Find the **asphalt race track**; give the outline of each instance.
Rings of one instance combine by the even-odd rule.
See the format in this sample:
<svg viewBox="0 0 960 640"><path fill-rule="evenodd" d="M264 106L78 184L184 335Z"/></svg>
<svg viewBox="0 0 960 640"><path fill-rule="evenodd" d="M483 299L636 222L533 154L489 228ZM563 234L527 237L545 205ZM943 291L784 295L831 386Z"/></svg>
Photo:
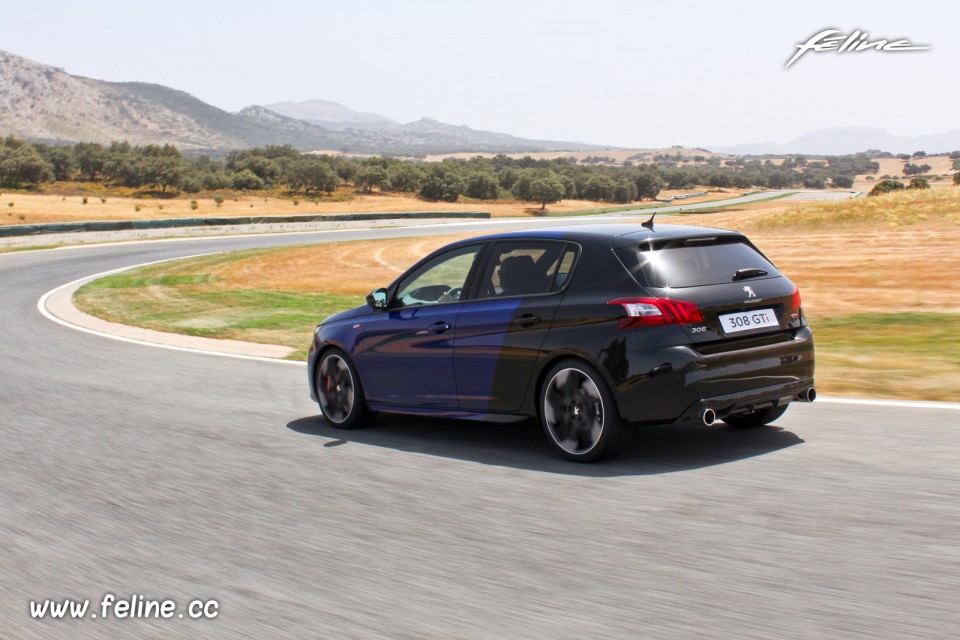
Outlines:
<svg viewBox="0 0 960 640"><path fill-rule="evenodd" d="M95 272L166 258L254 246L457 231L451 227L156 242L0 255L0 515L0 636L7 638L274 638L949 638L960 631L960 441L957 407L861 405L822 402L793 406L776 425L756 431L714 427L671 427L640 431L626 454L609 463L582 467L552 455L537 428L385 417L363 431L339 432L324 425L308 395L303 366L241 360L128 344L71 330L41 317L36 300L56 286ZM98 603L106 593L186 603L196 598L220 603L216 619L102 619ZM30 600L90 599L94 620L32 620Z"/></svg>

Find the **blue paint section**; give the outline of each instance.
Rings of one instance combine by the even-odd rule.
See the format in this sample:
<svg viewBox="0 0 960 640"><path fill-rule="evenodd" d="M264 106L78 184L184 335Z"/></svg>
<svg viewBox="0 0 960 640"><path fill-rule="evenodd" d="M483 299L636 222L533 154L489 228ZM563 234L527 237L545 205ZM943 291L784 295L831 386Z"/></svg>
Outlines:
<svg viewBox="0 0 960 640"><path fill-rule="evenodd" d="M502 391L494 388L497 371L503 368L503 358L507 356L504 347L509 334L510 322L520 304L520 298L498 300L494 299L477 301L465 304L458 318L457 335L454 341L455 354L454 367L461 409L484 411L499 402Z"/></svg>
<svg viewBox="0 0 960 640"><path fill-rule="evenodd" d="M401 405L457 407L457 391L453 367L453 330L461 305L457 304L432 305L374 313L355 331L355 360L367 395L370 401ZM441 332L435 332L437 324L449 324L451 329Z"/></svg>

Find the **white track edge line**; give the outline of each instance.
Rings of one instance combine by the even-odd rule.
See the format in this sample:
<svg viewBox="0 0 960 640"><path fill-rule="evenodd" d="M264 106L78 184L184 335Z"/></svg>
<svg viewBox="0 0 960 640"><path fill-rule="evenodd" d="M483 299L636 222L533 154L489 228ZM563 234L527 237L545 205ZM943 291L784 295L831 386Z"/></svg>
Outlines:
<svg viewBox="0 0 960 640"><path fill-rule="evenodd" d="M47 309L47 302L51 297L64 289L86 282L125 271L170 261L182 259L183 258L172 258L119 268L80 278L59 286L47 292L40 297L37 303L38 311L46 318L62 326L85 333L122 342L189 353L218 356L242 360L273 363L301 366L306 366L305 362L278 359L259 356L236 354L151 342L108 333L75 324L55 315ZM186 257L193 258L216 254L221 252L212 252Z"/></svg>

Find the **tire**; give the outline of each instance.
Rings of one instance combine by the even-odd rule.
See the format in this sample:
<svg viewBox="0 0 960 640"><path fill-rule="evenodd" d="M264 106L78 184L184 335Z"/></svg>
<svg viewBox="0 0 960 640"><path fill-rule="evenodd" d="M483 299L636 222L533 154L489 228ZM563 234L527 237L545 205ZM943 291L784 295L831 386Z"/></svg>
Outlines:
<svg viewBox="0 0 960 640"><path fill-rule="evenodd" d="M365 398L360 381L355 368L346 353L336 347L325 351L320 359L315 376L316 393L323 416L331 426L342 429L351 429L363 426L371 420L373 414L366 408Z"/></svg>
<svg viewBox="0 0 960 640"><path fill-rule="evenodd" d="M776 406L742 415L729 416L723 420L727 425L738 428L757 428L765 426L780 418L785 412L789 405Z"/></svg>
<svg viewBox="0 0 960 640"><path fill-rule="evenodd" d="M593 462L614 455L625 445L631 431L622 424L615 400L602 376L593 367L579 360L564 360L550 368L539 391L539 407L542 426L549 442L561 455L569 460L580 462Z"/></svg>

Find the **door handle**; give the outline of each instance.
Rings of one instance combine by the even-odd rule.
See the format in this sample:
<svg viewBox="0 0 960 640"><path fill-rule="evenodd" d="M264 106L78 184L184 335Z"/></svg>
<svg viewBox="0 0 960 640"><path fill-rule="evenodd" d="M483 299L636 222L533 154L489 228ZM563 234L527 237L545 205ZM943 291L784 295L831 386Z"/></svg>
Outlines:
<svg viewBox="0 0 960 640"><path fill-rule="evenodd" d="M538 315L527 313L529 314L524 314L512 320L512 324L524 326L531 326L538 323L542 321L542 317Z"/></svg>
<svg viewBox="0 0 960 640"><path fill-rule="evenodd" d="M444 333L448 331L452 328L452 325L446 322L441 321L433 324L428 327L428 332L435 334L440 334Z"/></svg>

